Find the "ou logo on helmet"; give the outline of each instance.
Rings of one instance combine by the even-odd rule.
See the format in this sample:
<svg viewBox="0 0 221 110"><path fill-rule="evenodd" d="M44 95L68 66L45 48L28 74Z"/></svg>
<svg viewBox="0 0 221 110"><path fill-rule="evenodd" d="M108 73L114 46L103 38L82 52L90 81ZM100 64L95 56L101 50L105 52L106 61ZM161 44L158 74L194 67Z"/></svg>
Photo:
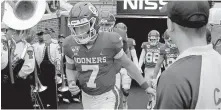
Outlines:
<svg viewBox="0 0 221 110"><path fill-rule="evenodd" d="M98 16L98 12L96 8L91 4L90 6L89 4L89 9L94 15Z"/></svg>

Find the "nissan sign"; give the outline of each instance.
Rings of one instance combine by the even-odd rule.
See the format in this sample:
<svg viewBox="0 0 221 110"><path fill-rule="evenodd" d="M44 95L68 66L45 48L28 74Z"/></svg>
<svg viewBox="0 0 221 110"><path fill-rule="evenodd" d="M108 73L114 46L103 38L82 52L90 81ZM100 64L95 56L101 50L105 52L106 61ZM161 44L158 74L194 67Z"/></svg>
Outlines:
<svg viewBox="0 0 221 110"><path fill-rule="evenodd" d="M165 4L167 4L166 0L124 0L122 1L117 1L117 15L133 15L154 16L162 16L166 14L161 13L160 10Z"/></svg>

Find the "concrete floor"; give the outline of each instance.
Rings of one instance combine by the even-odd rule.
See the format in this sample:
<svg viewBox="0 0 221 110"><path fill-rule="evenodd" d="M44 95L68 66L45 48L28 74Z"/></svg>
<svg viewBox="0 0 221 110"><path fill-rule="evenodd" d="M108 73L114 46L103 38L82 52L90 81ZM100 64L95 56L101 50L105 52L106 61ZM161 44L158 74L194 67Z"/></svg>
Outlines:
<svg viewBox="0 0 221 110"><path fill-rule="evenodd" d="M128 108L131 109L146 109L147 102L148 100L148 95L145 94L144 90L139 87L138 86L137 84L133 84L132 88L131 86L130 94L128 98ZM83 108L81 103L72 103L70 104L61 104L59 105L59 109L81 109Z"/></svg>

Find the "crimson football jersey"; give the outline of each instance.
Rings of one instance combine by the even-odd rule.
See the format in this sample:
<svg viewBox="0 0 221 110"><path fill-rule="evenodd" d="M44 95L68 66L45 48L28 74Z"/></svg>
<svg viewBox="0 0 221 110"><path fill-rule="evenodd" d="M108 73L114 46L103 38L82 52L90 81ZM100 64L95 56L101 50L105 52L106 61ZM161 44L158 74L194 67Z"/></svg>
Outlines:
<svg viewBox="0 0 221 110"><path fill-rule="evenodd" d="M114 32L118 33L122 38L123 40L123 48L124 52L127 52L128 50L127 37L127 32L125 30L118 28L114 28L113 31Z"/></svg>
<svg viewBox="0 0 221 110"><path fill-rule="evenodd" d="M129 48L131 48L137 45L136 44L136 43L134 39L132 38L128 38L127 43Z"/></svg>
<svg viewBox="0 0 221 110"><path fill-rule="evenodd" d="M128 56L129 58L133 58L131 56L131 54L130 50L133 49L136 44L134 39L130 38L128 38L127 40L127 44L129 49L128 53L129 51Z"/></svg>
<svg viewBox="0 0 221 110"><path fill-rule="evenodd" d="M167 69L171 64L173 64L177 57L178 57L179 53L178 48L171 48L167 45L166 44L161 48L160 49L160 55L163 55L165 60L164 61L163 63L165 68Z"/></svg>
<svg viewBox="0 0 221 110"><path fill-rule="evenodd" d="M78 80L79 80L81 86L83 91L88 94L91 95L99 95L106 92L110 90L114 87L115 83L115 78L118 71L114 61L114 56L120 52L123 46L122 42L122 38L116 33L112 32L103 32L99 33L97 38L92 48L88 49L83 45L80 45L76 43L74 39L70 36L66 38L63 45L64 49L64 54L70 58L74 60L75 69L79 72Z"/></svg>
<svg viewBox="0 0 221 110"><path fill-rule="evenodd" d="M154 46L149 44L151 43L148 42L143 42L142 46L140 47L145 50L145 59L144 57L145 61L144 59L145 63L145 67L151 68L155 67L156 64L158 59L159 59L160 53L160 47L164 46L163 45L162 43L158 43L158 44Z"/></svg>

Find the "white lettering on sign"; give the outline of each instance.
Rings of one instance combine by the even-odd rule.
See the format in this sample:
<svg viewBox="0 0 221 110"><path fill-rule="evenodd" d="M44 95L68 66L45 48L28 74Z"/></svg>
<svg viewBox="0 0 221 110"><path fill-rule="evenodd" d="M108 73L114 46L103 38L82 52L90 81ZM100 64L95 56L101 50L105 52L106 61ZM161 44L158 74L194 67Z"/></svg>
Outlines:
<svg viewBox="0 0 221 110"><path fill-rule="evenodd" d="M134 0L134 4L133 5L132 0L124 0L124 9L127 9L127 3L131 8L132 10L136 10L137 8L137 6L138 0Z"/></svg>
<svg viewBox="0 0 221 110"><path fill-rule="evenodd" d="M137 10L139 7L139 10L144 10L142 9L149 10L154 10L161 9L163 5L164 6L166 3L167 5L167 2L163 0L159 0L159 4L158 5L157 1L143 0L124 0L124 10L128 9L128 5L132 10Z"/></svg>
<svg viewBox="0 0 221 110"><path fill-rule="evenodd" d="M146 5L145 10L156 10L158 8L158 4L155 2L150 2L149 0L145 0L145 4L149 6L147 6Z"/></svg>

